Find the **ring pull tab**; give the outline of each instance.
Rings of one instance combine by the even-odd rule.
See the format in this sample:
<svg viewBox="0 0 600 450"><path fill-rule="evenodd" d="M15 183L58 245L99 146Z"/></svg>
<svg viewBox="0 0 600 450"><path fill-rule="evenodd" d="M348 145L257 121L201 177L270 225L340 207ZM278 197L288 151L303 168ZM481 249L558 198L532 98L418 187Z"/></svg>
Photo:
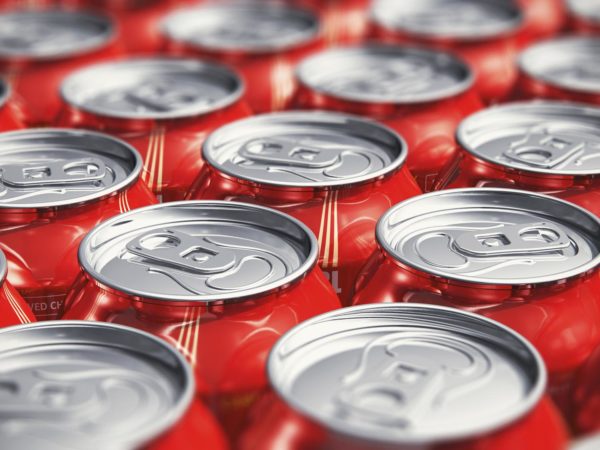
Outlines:
<svg viewBox="0 0 600 450"><path fill-rule="evenodd" d="M173 80L166 78L156 80L149 80L132 89L111 94L113 98L109 99L115 102L121 102L124 100L141 109L156 112L167 112L179 109L191 104L195 105L202 103L209 105L213 102L208 96L204 95L199 91L197 86L190 86L178 80Z"/></svg>
<svg viewBox="0 0 600 450"><path fill-rule="evenodd" d="M329 167L336 163L339 159L340 155L340 151L330 149L326 150L315 146L307 145L298 140L286 138L270 138L268 139L257 139L246 142L240 150L239 155L246 159L272 165L294 166L297 167L315 169Z"/></svg>
<svg viewBox="0 0 600 450"><path fill-rule="evenodd" d="M2 173L1 177L3 182L8 185L21 188L90 183L96 183L100 182L105 178L107 170L104 162L96 158L86 158L73 161L60 161L50 162L43 164L12 164L1 166Z"/></svg>
<svg viewBox="0 0 600 450"><path fill-rule="evenodd" d="M514 256L535 253L549 253L563 250L571 246L571 241L564 231L556 224L544 222L524 225L508 225L497 231L478 232L474 231L465 232L457 237L454 243L457 250L462 254L479 257Z"/></svg>
<svg viewBox="0 0 600 450"><path fill-rule="evenodd" d="M211 274L222 273L233 267L236 262L235 252L213 244L205 239L188 234L184 232L166 229L149 232L136 237L126 245L127 250L131 253L166 267L172 267L200 274Z"/></svg>
<svg viewBox="0 0 600 450"><path fill-rule="evenodd" d="M503 155L507 158L529 166L550 169L570 159L584 149L585 145L585 141L574 136L560 133L552 133L554 134L535 132L530 132L521 140L516 141L512 143L510 149L506 150Z"/></svg>

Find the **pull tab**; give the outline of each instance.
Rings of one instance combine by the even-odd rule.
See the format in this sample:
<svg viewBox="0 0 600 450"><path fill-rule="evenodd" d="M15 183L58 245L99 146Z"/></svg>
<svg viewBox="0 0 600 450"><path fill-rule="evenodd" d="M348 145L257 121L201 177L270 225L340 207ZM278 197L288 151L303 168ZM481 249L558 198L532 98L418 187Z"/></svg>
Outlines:
<svg viewBox="0 0 600 450"><path fill-rule="evenodd" d="M262 16L252 20L247 18L236 20L234 27L229 23L214 30L214 35L226 40L241 43L266 41L274 39L290 32L289 23L278 18L271 18L267 16Z"/></svg>
<svg viewBox="0 0 600 450"><path fill-rule="evenodd" d="M508 256L517 256L526 253L546 253L565 249L570 246L570 240L564 231L556 225L551 223L542 222L526 225L514 225L506 226L498 231L477 232L473 231L467 232L458 236L454 243L458 251L464 254L481 257Z"/></svg>
<svg viewBox="0 0 600 450"><path fill-rule="evenodd" d="M240 150L239 155L247 159L273 165L284 165L307 168L322 168L331 166L339 160L340 152L332 150L327 151L317 147L303 144L299 141L287 138L270 138L268 139L257 139L247 142Z"/></svg>
<svg viewBox="0 0 600 450"><path fill-rule="evenodd" d="M200 274L210 274L221 273L233 267L236 262L235 252L215 245L201 238L179 231L164 229L163 230L150 232L139 236L127 243L126 247L129 252L160 264L171 266Z"/></svg>
<svg viewBox="0 0 600 450"><path fill-rule="evenodd" d="M564 134L543 134L532 132L527 135L524 139L512 143L510 149L504 152L504 156L510 159L529 166L549 169L554 167L567 160L584 148L585 144L584 140L576 140L575 136L571 136Z"/></svg>
<svg viewBox="0 0 600 450"><path fill-rule="evenodd" d="M1 167L2 171L2 182L8 185L22 188L71 184L96 182L100 182L106 175L106 166L101 160L94 158L87 158L69 162L63 161L51 162L37 165L17 164L5 165Z"/></svg>
<svg viewBox="0 0 600 450"><path fill-rule="evenodd" d="M199 86L187 86L176 80L162 79L158 80L147 81L138 87L124 92L119 92L115 100L119 101L124 99L134 105L150 111L159 112L166 112L178 109L193 104L205 103L207 105L213 102L197 88Z"/></svg>

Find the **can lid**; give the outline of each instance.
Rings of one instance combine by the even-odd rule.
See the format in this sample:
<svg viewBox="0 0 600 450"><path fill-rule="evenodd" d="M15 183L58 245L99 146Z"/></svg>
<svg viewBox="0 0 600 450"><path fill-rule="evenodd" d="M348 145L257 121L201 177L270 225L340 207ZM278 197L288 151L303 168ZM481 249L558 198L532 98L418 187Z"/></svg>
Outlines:
<svg viewBox="0 0 600 450"><path fill-rule="evenodd" d="M319 32L319 21L316 15L310 11L281 4L268 3L238 4L234 3L214 4L178 10L170 14L162 23L163 32L171 39L194 46L216 51L239 51L260 53L271 52L301 45L315 39Z"/></svg>
<svg viewBox="0 0 600 450"><path fill-rule="evenodd" d="M590 437L585 438L576 440L569 448L571 450L598 450L600 447L600 435L597 434Z"/></svg>
<svg viewBox="0 0 600 450"><path fill-rule="evenodd" d="M472 40L478 40L497 37L514 31L520 27L523 19L522 12L513 2L492 0L376 0L372 8L372 16L377 23L386 28L405 32L427 38L448 38Z"/></svg>
<svg viewBox="0 0 600 450"><path fill-rule="evenodd" d="M567 0L567 6L570 11L575 15L583 18L586 20L594 22L600 22L600 2L592 0Z"/></svg>
<svg viewBox="0 0 600 450"><path fill-rule="evenodd" d="M310 230L299 221L287 215L268 208L230 201L184 201L146 207L122 214L100 224L85 237L80 246L79 259L85 271L102 284L132 295L162 300L210 302L228 300L244 300L248 297L267 293L286 286L304 276L316 263L316 239Z"/></svg>
<svg viewBox="0 0 600 450"><path fill-rule="evenodd" d="M301 83L314 90L343 100L372 103L420 103L439 100L457 95L467 90L473 84L473 75L465 63L445 52L412 47L370 44L365 46L341 48L325 51L305 59L297 68L297 75Z"/></svg>
<svg viewBox="0 0 600 450"><path fill-rule="evenodd" d="M419 270L448 279L474 283L502 285L530 284L557 281L581 274L598 266L600 259L600 219L576 205L548 196L524 191L505 189L454 189L422 195L398 204L386 212L377 224L376 235L378 242L395 259Z"/></svg>
<svg viewBox="0 0 600 450"><path fill-rule="evenodd" d="M25 58L46 59L51 59L75 56L80 54L87 53L102 47L114 37L115 30L112 22L107 17L95 14L62 10L48 10L46 11L31 11L5 12L0 14L0 58L11 59Z"/></svg>
<svg viewBox="0 0 600 450"><path fill-rule="evenodd" d="M456 138L463 148L477 157L487 161L507 167L543 174L588 175L600 174L600 108L575 103L544 101L519 102L492 107L471 115L459 125Z"/></svg>
<svg viewBox="0 0 600 450"><path fill-rule="evenodd" d="M209 136L203 147L203 158L220 171L240 179L277 186L312 187L343 186L378 178L401 166L407 155L406 145L400 136L393 131L373 121L353 116L324 112L294 112L266 114L237 121L220 128Z"/></svg>
<svg viewBox="0 0 600 450"><path fill-rule="evenodd" d="M291 406L337 433L368 441L384 442L390 444L424 444L477 435L496 430L524 415L535 406L543 394L546 382L545 368L539 355L525 339L505 326L481 316L455 309L421 304L378 304L345 308L318 316L297 326L283 336L272 349L267 365L269 379L276 392Z"/></svg>
<svg viewBox="0 0 600 450"><path fill-rule="evenodd" d="M242 80L230 69L222 65L191 59L157 57L155 58L138 58L115 62L97 64L77 71L64 80L61 86L61 94L65 101L75 107L93 114L117 118L134 119L171 119L195 116L216 111L232 104L240 98L244 89Z"/></svg>
<svg viewBox="0 0 600 450"><path fill-rule="evenodd" d="M0 376L0 439L6 448L42 448L50 450L102 448L120 449L135 448L157 437L175 424L188 408L193 398L194 383L190 368L181 355L166 343L147 333L127 327L104 323L81 321L47 321L0 329L0 358L2 369Z"/></svg>
<svg viewBox="0 0 600 450"><path fill-rule="evenodd" d="M142 161L138 152L126 143L104 134L81 130L44 128L2 133L0 137L0 208L41 208L73 205L99 199L119 191L128 186L138 179L142 166Z"/></svg>
<svg viewBox="0 0 600 450"><path fill-rule="evenodd" d="M564 37L542 42L534 45L522 52L519 58L519 67L530 76L555 86L573 91L596 94L600 93L600 38L588 37Z"/></svg>

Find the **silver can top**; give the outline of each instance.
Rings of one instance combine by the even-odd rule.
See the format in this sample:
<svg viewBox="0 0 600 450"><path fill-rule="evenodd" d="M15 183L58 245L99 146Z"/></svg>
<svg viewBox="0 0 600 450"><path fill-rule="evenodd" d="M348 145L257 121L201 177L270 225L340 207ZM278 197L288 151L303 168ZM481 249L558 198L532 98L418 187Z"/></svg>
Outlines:
<svg viewBox="0 0 600 450"><path fill-rule="evenodd" d="M104 448L124 450L138 447L161 434L173 426L188 408L193 398L194 383L191 370L180 354L166 343L151 335L132 328L97 322L71 321L48 321L0 329L0 360L2 367L0 375L0 438L5 448L18 449L43 448L49 450Z"/></svg>
<svg viewBox="0 0 600 450"><path fill-rule="evenodd" d="M223 173L245 180L272 185L302 187L316 187L339 186L376 179L402 166L407 154L406 144L395 132L373 121L357 117L327 112L287 112L262 115L238 121L220 128L209 136L203 147L204 159Z"/></svg>
<svg viewBox="0 0 600 450"><path fill-rule="evenodd" d="M115 62L97 64L77 71L65 79L61 86L61 94L66 102L79 109L102 116L131 119L171 119L195 116L216 111L232 104L240 98L244 89L242 80L227 67L194 59L157 57L155 58L138 58Z"/></svg>
<svg viewBox="0 0 600 450"><path fill-rule="evenodd" d="M448 279L474 283L505 285L534 284L561 280L584 273L597 267L600 262L600 219L573 204L552 197L519 190L474 188L446 190L419 196L396 205L386 212L377 224L376 235L378 242L392 257L413 268Z"/></svg>
<svg viewBox="0 0 600 450"><path fill-rule="evenodd" d="M492 0L376 0L372 7L372 15L375 21L385 28L405 32L409 34L426 38L447 38L477 40L496 37L512 32L519 28L523 19L521 11L513 2Z"/></svg>
<svg viewBox="0 0 600 450"><path fill-rule="evenodd" d="M342 100L372 103L419 103L438 100L457 95L467 90L473 83L472 73L466 64L447 53L432 50L394 45L373 44L365 46L341 48L325 51L305 59L297 68L297 75L301 83L316 91Z"/></svg>
<svg viewBox="0 0 600 450"><path fill-rule="evenodd" d="M218 201L186 201L169 203L142 208L117 216L99 225L86 236L80 246L79 259L85 271L103 284L128 294L163 300L211 302L229 300L240 300L274 291L302 278L316 263L316 238L306 226L289 216L271 209L242 203Z"/></svg>
<svg viewBox="0 0 600 450"><path fill-rule="evenodd" d="M519 65L522 71L534 78L555 86L569 90L595 94L600 94L600 38L592 37L562 37L533 45L520 54Z"/></svg>
<svg viewBox="0 0 600 450"><path fill-rule="evenodd" d="M0 108L2 108L7 102L10 96L11 92L10 86L6 81L1 78L0 79Z"/></svg>
<svg viewBox="0 0 600 450"><path fill-rule="evenodd" d="M567 0L567 6L571 13L582 18L587 21L596 22L600 23L600 1L596 0Z"/></svg>
<svg viewBox="0 0 600 450"><path fill-rule="evenodd" d="M86 131L44 128L2 133L0 135L0 208L41 208L74 205L102 198L119 191L136 181L141 173L142 161L138 152L126 143L104 134Z"/></svg>
<svg viewBox="0 0 600 450"><path fill-rule="evenodd" d="M507 167L544 174L585 175L595 175L600 173L600 108L575 103L544 101L530 101L507 104L486 109L470 116L461 123L457 132L457 139L463 148L477 157L487 161Z"/></svg>
<svg viewBox="0 0 600 450"><path fill-rule="evenodd" d="M280 338L270 353L267 368L270 382L278 394L295 409L322 424L330 431L367 441L396 445L426 444L473 436L496 430L524 415L535 406L543 394L546 382L545 368L539 355L525 339L503 325L480 316L455 309L418 304L379 304L345 308L313 318L297 326Z"/></svg>
<svg viewBox="0 0 600 450"><path fill-rule="evenodd" d="M298 46L314 40L319 32L319 20L311 11L282 4L264 2L246 4L232 2L223 4L210 4L203 6L178 10L170 14L162 23L162 30L170 39L214 51L242 51L262 53L275 51Z"/></svg>
<svg viewBox="0 0 600 450"><path fill-rule="evenodd" d="M104 46L114 38L115 31L112 22L106 17L94 14L62 10L50 10L46 11L29 11L5 12L0 14L0 58L9 59L54 59L74 56L96 50Z"/></svg>

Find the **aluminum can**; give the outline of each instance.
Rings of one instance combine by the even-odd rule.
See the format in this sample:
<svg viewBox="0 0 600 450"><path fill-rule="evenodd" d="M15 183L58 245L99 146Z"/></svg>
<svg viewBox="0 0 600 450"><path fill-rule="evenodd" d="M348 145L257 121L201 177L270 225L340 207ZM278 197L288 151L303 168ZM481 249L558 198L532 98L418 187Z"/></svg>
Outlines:
<svg viewBox="0 0 600 450"><path fill-rule="evenodd" d="M465 60L472 68L476 79L475 88L485 102L490 103L502 100L511 92L518 74L515 58L518 53L518 39L523 20L522 12L516 5L509 1L453 0L375 0L372 9L372 28L370 34L375 38L392 43L424 45L439 48L453 53Z"/></svg>
<svg viewBox="0 0 600 450"><path fill-rule="evenodd" d="M167 17L162 24L167 49L170 53L215 59L233 66L242 74L247 85L245 96L252 109L258 113L288 109L295 90L294 65L306 56L322 48L323 40L318 16L310 10L294 6L268 2L257 2L241 3L225 2L184 9L174 12Z"/></svg>
<svg viewBox="0 0 600 450"><path fill-rule="evenodd" d="M3 367L2 380L2 414L0 438L5 448L18 449L44 448L50 450L104 448L124 450L170 450L175 448L185 450L196 449L199 441L209 449L225 450L227 446L223 433L207 409L194 396L194 381L191 369L179 353L162 341L149 334L132 328L109 324L78 321L48 321L0 329L0 360Z"/></svg>
<svg viewBox="0 0 600 450"><path fill-rule="evenodd" d="M20 129L24 128L22 111L20 107L13 97L11 89L8 83L1 79L0 80L0 132Z"/></svg>
<svg viewBox="0 0 600 450"><path fill-rule="evenodd" d="M594 0L567 0L566 3L569 15L569 29L578 33L600 35L600 3Z"/></svg>
<svg viewBox="0 0 600 450"><path fill-rule="evenodd" d="M520 333L537 347L544 359L550 374L550 390L560 407L566 410L576 371L583 365L600 341L600 279L598 267L600 260L600 218L571 203L550 196L518 190L490 189L455 189L426 194L393 206L378 222L376 236L379 246L359 277L354 304L385 302L417 302L439 304L476 312L503 323Z"/></svg>
<svg viewBox="0 0 600 450"><path fill-rule="evenodd" d="M25 114L25 120L28 126L37 126L51 124L59 112L60 106L59 86L63 78L70 72L88 64L120 54L120 45L117 41L117 30L113 22L107 17L86 12L53 9L49 10L6 11L0 12L0 74L8 79L16 98L22 102Z"/></svg>
<svg viewBox="0 0 600 450"><path fill-rule="evenodd" d="M8 265L4 253L0 250L0 329L4 327L35 322L35 317L26 302L10 283L7 279Z"/></svg>
<svg viewBox="0 0 600 450"><path fill-rule="evenodd" d="M407 165L422 188L433 182L439 171L455 152L454 134L456 128L463 118L482 108L482 104L472 85L473 79L470 69L460 60L444 52L394 45L371 45L334 49L312 56L302 62L296 70L300 85L296 100L296 105L302 109L320 109L338 111L366 116L379 121L398 132L406 140L409 150Z"/></svg>
<svg viewBox="0 0 600 450"><path fill-rule="evenodd" d="M430 305L383 304L346 308L319 316L296 327L281 338L271 351L267 368L272 394L263 398L252 413L254 420L240 439L239 449L292 450L300 449L359 450L381 449L424 450L471 450L484 448L491 450L565 450L567 437L560 416L545 394L546 372L540 356L526 340L503 325L471 313Z"/></svg>
<svg viewBox="0 0 600 450"><path fill-rule="evenodd" d="M574 203L600 216L600 162L596 156L600 151L600 108L576 103L549 101L530 101L505 104L487 109L473 115L463 121L457 130L457 142L461 149L447 166L434 186L435 190L469 187L491 187L524 189L556 196Z"/></svg>
<svg viewBox="0 0 600 450"><path fill-rule="evenodd" d="M542 98L572 101L600 105L600 80L598 68L600 64L600 37L572 36L567 36L543 42L532 46L522 52L519 58L520 75L514 97L520 99Z"/></svg>
<svg viewBox="0 0 600 450"><path fill-rule="evenodd" d="M565 0L508 0L511 1L516 1L517 5L522 9L524 16L524 21L521 33L523 38L521 43L527 43L551 37L561 31L566 23L567 13L565 6Z"/></svg>
<svg viewBox="0 0 600 450"><path fill-rule="evenodd" d="M302 0L302 3L316 10L319 14L326 44L330 46L356 44L361 42L367 37L369 10L371 0Z"/></svg>
<svg viewBox="0 0 600 450"><path fill-rule="evenodd" d="M233 437L243 422L247 410L266 385L264 366L268 352L279 336L299 322L340 306L338 298L317 265L317 239L305 225L289 216L267 208L234 202L199 202L187 201L170 203L138 209L106 221L89 233L80 246L79 259L83 272L67 298L64 318L104 321L132 326L161 337L179 349L195 368L198 395L207 401L224 425L229 435Z"/></svg>
<svg viewBox="0 0 600 450"><path fill-rule="evenodd" d="M57 319L64 297L80 271L77 256L78 245L85 234L103 220L130 209L155 203L155 198L141 179L142 162L138 153L130 146L109 136L93 132L62 129L31 129L0 134L0 165L2 172L0 187L0 247L6 255L9 266L8 280L28 302L38 319Z"/></svg>
<svg viewBox="0 0 600 450"><path fill-rule="evenodd" d="M206 163L188 198L230 200L259 204L273 208L297 218L309 227L318 238L319 245L318 262L344 304L349 303L356 276L375 248L374 230L377 220L389 207L421 192L404 163L407 155L406 143L395 132L373 121L351 116L326 112L284 112L262 115L232 123L217 130L208 138L203 147L203 157Z"/></svg>
<svg viewBox="0 0 600 450"><path fill-rule="evenodd" d="M198 157L202 142L210 132L226 123L250 115L250 110L241 98L244 90L243 82L234 72L223 66L193 59L156 57L152 58L137 58L94 65L74 73L62 83L61 92L65 105L58 122L62 126L93 129L113 135L129 143L139 151L144 160L144 178L147 184L161 201L182 200L204 162Z"/></svg>

